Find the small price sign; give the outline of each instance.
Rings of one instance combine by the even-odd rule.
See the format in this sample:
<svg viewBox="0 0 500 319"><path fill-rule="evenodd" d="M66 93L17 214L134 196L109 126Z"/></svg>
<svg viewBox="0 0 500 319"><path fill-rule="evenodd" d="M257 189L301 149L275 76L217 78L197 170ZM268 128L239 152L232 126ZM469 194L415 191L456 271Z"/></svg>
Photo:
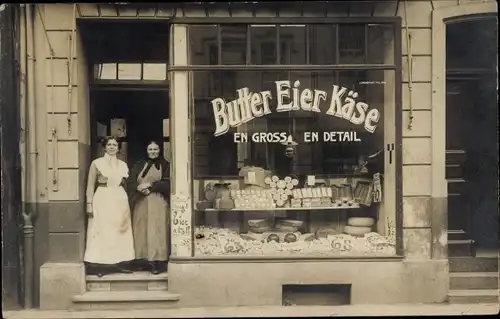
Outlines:
<svg viewBox="0 0 500 319"><path fill-rule="evenodd" d="M332 240L331 245L332 249L335 251L351 251L353 247L352 248L352 243L350 239L346 239L342 237L336 237Z"/></svg>

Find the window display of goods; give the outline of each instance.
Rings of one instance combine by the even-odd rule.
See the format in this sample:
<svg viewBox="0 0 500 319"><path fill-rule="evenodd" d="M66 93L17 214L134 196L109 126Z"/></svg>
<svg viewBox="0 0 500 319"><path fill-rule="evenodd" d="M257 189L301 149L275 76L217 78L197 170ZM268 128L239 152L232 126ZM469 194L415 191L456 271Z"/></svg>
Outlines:
<svg viewBox="0 0 500 319"><path fill-rule="evenodd" d="M336 256L344 254L347 255L358 255L379 253L380 254L395 254L395 246L392 239L373 232L368 233L363 236L354 236L347 234L328 235L319 239L315 239L312 234L285 233L282 238L279 233L274 232L264 233L259 236L260 240L254 238L247 234L239 234L235 231L229 229L212 227L206 227L202 226L195 229L195 233L200 239L195 239L195 256L233 255L251 255L255 256L270 255L301 255L305 254L318 255L329 255ZM274 240L266 241L272 234L278 236L278 242L275 236L271 236ZM295 241L292 240L295 235Z"/></svg>
<svg viewBox="0 0 500 319"><path fill-rule="evenodd" d="M258 227L249 227L249 231L256 234L262 234L271 230L273 228L270 226L262 226Z"/></svg>
<svg viewBox="0 0 500 319"><path fill-rule="evenodd" d="M288 243L296 242L298 239L296 235L292 233L287 233L284 238L284 240L287 244Z"/></svg>
<svg viewBox="0 0 500 319"><path fill-rule="evenodd" d="M365 181L359 180L357 182L353 192L353 194L355 201L356 202L360 204L365 206L369 206L372 204L373 196L373 183L370 181Z"/></svg>
<svg viewBox="0 0 500 319"><path fill-rule="evenodd" d="M249 166L245 166L240 169L239 176L244 178L240 184L240 188L242 189L246 186L252 185L259 186L265 189L266 185L265 181L271 174L271 172L264 169L260 167Z"/></svg>
<svg viewBox="0 0 500 319"><path fill-rule="evenodd" d="M213 202L211 201L199 201L197 204L197 209L200 210L204 210L208 209L213 208Z"/></svg>
<svg viewBox="0 0 500 319"><path fill-rule="evenodd" d="M315 231L314 236L315 239L328 238L328 236L339 235L339 232L333 229L323 228L319 228Z"/></svg>
<svg viewBox="0 0 500 319"><path fill-rule="evenodd" d="M304 222L305 221L300 220L286 219L277 219L276 221L276 225L279 226L286 226L299 228L303 226Z"/></svg>
<svg viewBox="0 0 500 319"><path fill-rule="evenodd" d="M272 197L277 207L290 207L289 199L293 192L293 188L299 183L298 179L287 176L281 180L278 176L274 175L268 177L264 179L264 183L270 188L270 192L272 193Z"/></svg>
<svg viewBox="0 0 500 319"><path fill-rule="evenodd" d="M371 227L373 226L375 222L374 218L368 217L349 217L347 221L347 225L351 226L362 227Z"/></svg>
<svg viewBox="0 0 500 319"><path fill-rule="evenodd" d="M363 236L368 233L371 232L371 227L367 227L351 226L345 226L344 229L344 233L354 236Z"/></svg>
<svg viewBox="0 0 500 319"><path fill-rule="evenodd" d="M269 219L254 219L252 220L248 220L248 223L249 227L271 227L271 220Z"/></svg>
<svg viewBox="0 0 500 319"><path fill-rule="evenodd" d="M299 207L310 208L319 207L317 208L326 207L332 207L332 189L328 187L309 187L305 188L296 189L292 190L292 194L291 207Z"/></svg>
<svg viewBox="0 0 500 319"><path fill-rule="evenodd" d="M242 190L231 190L231 196L234 202L235 209L271 209L276 207L274 202L272 193L267 189L246 189Z"/></svg>
<svg viewBox="0 0 500 319"><path fill-rule="evenodd" d="M276 242L280 242L280 239L278 235L276 234L271 234L267 237L266 241L267 239L267 242L275 241Z"/></svg>
<svg viewBox="0 0 500 319"><path fill-rule="evenodd" d="M278 231L281 232L294 232L298 231L298 229L297 227L289 226L278 225L274 228Z"/></svg>
<svg viewBox="0 0 500 319"><path fill-rule="evenodd" d="M272 238L276 238L276 242L286 242L285 239L287 235L292 234L299 240L306 240L307 236L303 235L298 231L290 232L277 230L277 229L270 228L263 232L259 233L253 232L250 228L248 233L244 234L240 234L242 238L247 238L245 239L259 241L263 242L268 240L269 236ZM278 237L274 237L275 234Z"/></svg>

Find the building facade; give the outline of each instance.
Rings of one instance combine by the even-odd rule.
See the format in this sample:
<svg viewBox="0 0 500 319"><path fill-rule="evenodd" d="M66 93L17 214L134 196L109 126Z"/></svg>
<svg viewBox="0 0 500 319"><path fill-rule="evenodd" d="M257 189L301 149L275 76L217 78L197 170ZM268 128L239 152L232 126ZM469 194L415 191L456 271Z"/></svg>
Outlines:
<svg viewBox="0 0 500 319"><path fill-rule="evenodd" d="M20 6L13 19L19 23L17 34L20 78L19 111L23 210L35 229L33 276L19 288L41 309L61 309L90 306L115 307L126 301L132 307L141 307L141 298L115 294L112 279L96 281L85 275L84 257L86 229L86 178L91 161L101 154L99 136L118 135L122 144L121 157L130 165L141 157L146 141L158 138L171 165L170 259L168 270L168 291L146 300L160 307L308 304L310 299L322 304L437 303L449 300L449 255L473 255L478 242L487 247L498 245L498 227L477 233L498 221L498 215L485 213L482 223L469 221L470 213L456 213L463 203L462 165L463 145L448 138L459 134L448 104L454 96L451 87L462 93L470 89L465 78L487 78L496 97L496 47L493 65L489 51L473 59L485 63L469 66L464 60L450 58L449 51L466 52L466 48L452 47L450 36L454 24L488 21L496 39L496 1L402 1L371 1L271 3L197 3L151 5L115 4L53 4ZM484 122L488 130L497 124Z"/></svg>

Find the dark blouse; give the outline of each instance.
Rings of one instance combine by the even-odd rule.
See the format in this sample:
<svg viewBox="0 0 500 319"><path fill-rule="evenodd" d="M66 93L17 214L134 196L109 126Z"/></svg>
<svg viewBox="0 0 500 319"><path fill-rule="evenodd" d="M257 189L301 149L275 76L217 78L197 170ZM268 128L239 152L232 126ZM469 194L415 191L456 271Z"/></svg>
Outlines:
<svg viewBox="0 0 500 319"><path fill-rule="evenodd" d="M138 182L138 178L142 171L148 163L148 159L143 159L135 163L130 172L130 177L128 178L127 191L130 203L130 207L132 211L135 205L140 199L146 196L137 190ZM161 158L162 159L157 160L155 164L151 165L159 165L162 176L161 180L153 183L150 189L151 192L160 194L164 197L167 202L170 202L170 165L165 159ZM143 173L147 173L146 171Z"/></svg>

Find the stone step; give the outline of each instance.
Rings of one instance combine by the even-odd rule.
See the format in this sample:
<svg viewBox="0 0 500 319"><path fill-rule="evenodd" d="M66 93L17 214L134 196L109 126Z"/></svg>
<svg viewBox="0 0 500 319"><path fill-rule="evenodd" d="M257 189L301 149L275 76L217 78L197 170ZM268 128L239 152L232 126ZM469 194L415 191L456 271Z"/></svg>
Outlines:
<svg viewBox="0 0 500 319"><path fill-rule="evenodd" d="M500 275L496 272L458 272L456 273L450 273L450 289L453 290L482 289L480 290L489 289L499 289L499 284L498 280Z"/></svg>
<svg viewBox="0 0 500 319"><path fill-rule="evenodd" d="M176 307L176 303L180 300L180 295L168 292L169 291L92 291L79 295L74 295L72 298L74 308L84 310L108 310L145 309L170 308Z"/></svg>
<svg viewBox="0 0 500 319"><path fill-rule="evenodd" d="M86 283L87 291L164 291L168 290L168 275L165 273L154 275L149 272L142 271L129 274L118 273L120 274L111 274L100 277L93 275L86 275Z"/></svg>
<svg viewBox="0 0 500 319"><path fill-rule="evenodd" d="M499 303L499 289L487 289L485 290L450 290L448 294L448 300L450 304L463 304L492 303Z"/></svg>
<svg viewBox="0 0 500 319"><path fill-rule="evenodd" d="M449 257L449 271L452 272L498 272L498 258L490 257Z"/></svg>
<svg viewBox="0 0 500 319"><path fill-rule="evenodd" d="M472 257L475 255L474 246L474 242L473 240L465 239L452 239L448 240L448 256L451 257Z"/></svg>

